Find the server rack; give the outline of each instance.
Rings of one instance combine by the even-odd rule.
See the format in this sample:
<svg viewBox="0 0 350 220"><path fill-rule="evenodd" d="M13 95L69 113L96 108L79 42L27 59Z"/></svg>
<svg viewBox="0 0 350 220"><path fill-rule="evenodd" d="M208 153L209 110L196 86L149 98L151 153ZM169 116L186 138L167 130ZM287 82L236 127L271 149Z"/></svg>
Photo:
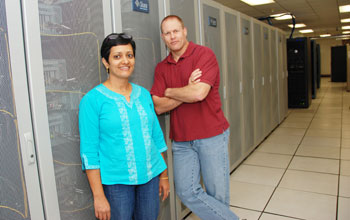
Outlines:
<svg viewBox="0 0 350 220"><path fill-rule="evenodd" d="M347 74L347 50L345 45L343 46L336 46L331 48L331 81L334 82L346 82Z"/></svg>
<svg viewBox="0 0 350 220"><path fill-rule="evenodd" d="M288 78L288 106L291 108L307 108L311 103L311 69L310 62L311 64L310 43L310 39L306 37L302 38L287 39L287 52Z"/></svg>

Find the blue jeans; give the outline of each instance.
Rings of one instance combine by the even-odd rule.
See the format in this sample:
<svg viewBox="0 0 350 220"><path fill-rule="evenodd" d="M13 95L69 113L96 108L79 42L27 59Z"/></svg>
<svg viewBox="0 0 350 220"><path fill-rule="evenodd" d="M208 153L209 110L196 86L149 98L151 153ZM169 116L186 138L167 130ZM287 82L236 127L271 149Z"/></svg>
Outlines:
<svg viewBox="0 0 350 220"><path fill-rule="evenodd" d="M199 217L203 220L238 220L238 218L229 208L229 171L228 146L229 128L222 134L208 138L185 142L177 142L173 141L172 147L174 164L174 172L176 193L180 198L183 203ZM206 191L204 191L200 183L200 172L202 175L203 181Z"/></svg>
<svg viewBox="0 0 350 220"><path fill-rule="evenodd" d="M159 208L159 177L157 176L145 184L137 185L124 185L120 184L110 185L103 185L104 191L111 208L111 220L156 220L158 216Z"/></svg>

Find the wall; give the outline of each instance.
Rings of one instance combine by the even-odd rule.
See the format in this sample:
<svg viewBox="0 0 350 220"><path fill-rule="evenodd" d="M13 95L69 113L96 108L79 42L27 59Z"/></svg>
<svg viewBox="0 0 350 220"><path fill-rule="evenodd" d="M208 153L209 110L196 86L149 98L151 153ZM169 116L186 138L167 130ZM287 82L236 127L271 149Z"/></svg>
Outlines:
<svg viewBox="0 0 350 220"><path fill-rule="evenodd" d="M321 75L330 75L331 73L331 47L336 46L342 45L343 44L342 41L333 39L317 39L315 43L320 44L321 62Z"/></svg>

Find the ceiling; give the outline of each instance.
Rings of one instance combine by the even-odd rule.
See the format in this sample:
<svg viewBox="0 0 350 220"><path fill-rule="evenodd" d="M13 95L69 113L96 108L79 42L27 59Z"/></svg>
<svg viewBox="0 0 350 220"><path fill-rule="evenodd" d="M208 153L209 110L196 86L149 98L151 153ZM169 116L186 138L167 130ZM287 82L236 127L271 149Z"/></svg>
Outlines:
<svg viewBox="0 0 350 220"><path fill-rule="evenodd" d="M308 34L303 34L304 36L315 37L319 37L320 34L342 35L342 31L341 26L350 25L350 23L341 23L339 19L350 18L350 13L339 13L339 6L350 4L350 0L274 0L276 3L255 6L251 6L239 0L215 0L215 1L235 10L255 18L262 18L273 14L286 13L291 12L295 17L296 23L304 23L307 27L295 29L294 33L297 34L299 29L313 29L315 32ZM289 33L292 29L288 27L288 24L292 24L292 20L279 20L272 19L272 25L281 29Z"/></svg>

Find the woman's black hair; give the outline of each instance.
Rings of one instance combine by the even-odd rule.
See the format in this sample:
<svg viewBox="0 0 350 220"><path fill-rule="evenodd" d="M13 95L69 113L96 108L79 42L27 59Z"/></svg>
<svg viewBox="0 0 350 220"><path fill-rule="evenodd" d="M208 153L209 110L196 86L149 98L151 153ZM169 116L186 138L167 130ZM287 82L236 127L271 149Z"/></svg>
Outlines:
<svg viewBox="0 0 350 220"><path fill-rule="evenodd" d="M126 45L131 44L133 51L134 56L136 56L136 45L131 35L128 35L124 33L111 33L104 39L101 48L101 57L105 59L108 63L111 48L114 46L122 45Z"/></svg>

